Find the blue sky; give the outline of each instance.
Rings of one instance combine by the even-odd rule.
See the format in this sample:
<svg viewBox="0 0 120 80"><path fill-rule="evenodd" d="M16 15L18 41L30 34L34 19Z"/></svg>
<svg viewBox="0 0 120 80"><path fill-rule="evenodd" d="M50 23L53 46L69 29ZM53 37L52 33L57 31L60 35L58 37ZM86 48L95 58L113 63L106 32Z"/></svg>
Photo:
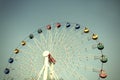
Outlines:
<svg viewBox="0 0 120 80"><path fill-rule="evenodd" d="M120 18L120 1L118 0L58 0L60 1L56 0L0 0L0 37L1 35L0 42L0 66L3 68L7 62L7 60L10 54L11 54L11 50L13 50L19 43L22 39L23 39L29 34L38 28L44 25L53 23L58 22L65 22L65 21L78 23L82 25L90 27L92 29L100 35L100 39L105 45L105 50L107 56L108 54L109 59L108 64L107 62L106 66L109 76L107 80L119 80L119 76L120 72L119 67L120 69L119 56L120 56L119 52L120 44L119 45L120 38L119 34L120 26L119 28Z"/></svg>

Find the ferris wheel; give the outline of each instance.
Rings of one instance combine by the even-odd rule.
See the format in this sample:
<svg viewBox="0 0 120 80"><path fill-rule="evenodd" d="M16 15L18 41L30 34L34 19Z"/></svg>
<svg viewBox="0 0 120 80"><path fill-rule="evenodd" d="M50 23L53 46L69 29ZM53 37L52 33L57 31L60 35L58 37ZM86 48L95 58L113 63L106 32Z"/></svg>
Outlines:
<svg viewBox="0 0 120 80"><path fill-rule="evenodd" d="M57 23L51 24L41 27L37 30L27 36L25 39L21 40L20 44L14 49L8 60L8 63L4 70L4 75L1 80L92 80L96 80L107 79L107 74L105 70L104 69L104 64L108 61L107 56L103 54L104 44L100 41L98 39L98 34L95 33L87 27L83 26L79 24L67 22L62 22L64 23ZM94 78L92 77L90 76L94 76Z"/></svg>

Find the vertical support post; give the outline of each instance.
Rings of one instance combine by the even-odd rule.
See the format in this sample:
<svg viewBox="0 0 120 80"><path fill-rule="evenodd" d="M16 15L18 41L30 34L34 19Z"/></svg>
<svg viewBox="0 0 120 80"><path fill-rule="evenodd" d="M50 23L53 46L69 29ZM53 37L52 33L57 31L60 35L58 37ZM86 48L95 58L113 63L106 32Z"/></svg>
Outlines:
<svg viewBox="0 0 120 80"><path fill-rule="evenodd" d="M53 80L53 74L54 76L53 71L54 73L53 69L54 67L53 63L51 63L50 68L50 73L49 71L50 79Z"/></svg>
<svg viewBox="0 0 120 80"><path fill-rule="evenodd" d="M48 60L48 56L46 56L45 59L44 64L45 68L44 71L43 80L47 80L48 72L48 66L49 68Z"/></svg>

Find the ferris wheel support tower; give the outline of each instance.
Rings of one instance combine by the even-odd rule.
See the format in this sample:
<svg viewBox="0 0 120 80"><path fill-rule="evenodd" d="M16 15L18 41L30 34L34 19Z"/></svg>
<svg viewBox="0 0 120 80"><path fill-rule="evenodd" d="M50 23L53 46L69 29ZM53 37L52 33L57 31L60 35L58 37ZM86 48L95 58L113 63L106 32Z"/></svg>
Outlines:
<svg viewBox="0 0 120 80"><path fill-rule="evenodd" d="M42 74L43 74L43 80L47 80L50 79L51 80L56 79L54 80L58 79L58 78L54 71L54 65L56 61L55 60L51 55L49 52L50 51L44 51L43 54L44 58L45 56L44 63L44 64L38 75L37 80L39 80L40 79Z"/></svg>

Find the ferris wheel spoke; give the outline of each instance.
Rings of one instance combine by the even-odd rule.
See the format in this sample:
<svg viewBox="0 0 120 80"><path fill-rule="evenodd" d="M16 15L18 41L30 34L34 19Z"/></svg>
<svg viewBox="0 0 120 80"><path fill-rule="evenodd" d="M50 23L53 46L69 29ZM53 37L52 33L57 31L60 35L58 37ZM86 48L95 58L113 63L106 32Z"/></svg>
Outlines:
<svg viewBox="0 0 120 80"><path fill-rule="evenodd" d="M31 50L32 50L33 53L35 51L33 46L35 45L31 44L27 44L26 46Z"/></svg>
<svg viewBox="0 0 120 80"><path fill-rule="evenodd" d="M83 77L82 75L80 76L81 75L77 73L74 69L75 67L72 69L69 67L65 61L62 61L62 64L63 62L66 66L66 69L70 69L68 70L70 71L66 70L69 74L71 71L71 74L75 77L79 77L77 76L84 78ZM85 80L87 79L83 79L81 80Z"/></svg>
<svg viewBox="0 0 120 80"><path fill-rule="evenodd" d="M85 68L86 67L86 69L91 70L93 69L89 67L88 67L85 66L81 68ZM72 65L72 64L73 63L69 64ZM79 65L78 67L80 67ZM74 66L75 66L75 65L74 64ZM77 67L77 66L76 65L76 67Z"/></svg>
<svg viewBox="0 0 120 80"><path fill-rule="evenodd" d="M62 62L65 66L66 64L66 69L69 69L70 68L67 63L69 62L66 63L65 60L61 60L61 64ZM71 72L73 73L72 70L71 68L70 71ZM66 70L66 71L70 72L67 70ZM73 75L74 75L75 74L73 74Z"/></svg>
<svg viewBox="0 0 120 80"><path fill-rule="evenodd" d="M42 33L39 35L39 39L40 39L40 44L43 45L42 48L44 48L44 50L47 49L47 40L46 39L48 38L45 36L45 33ZM44 47L43 46L44 46Z"/></svg>
<svg viewBox="0 0 120 80"><path fill-rule="evenodd" d="M33 40L35 44L39 51L40 49L41 52L45 50L42 49L43 44L42 46L40 46L40 42L35 38Z"/></svg>
<svg viewBox="0 0 120 80"><path fill-rule="evenodd" d="M53 43L51 44L54 44L53 48L55 49L57 45L61 45L62 39L61 38L65 36L64 33L65 30L61 30L61 33L60 31L58 35L58 32L53 38L53 42L52 40ZM57 32L57 30L55 31Z"/></svg>

